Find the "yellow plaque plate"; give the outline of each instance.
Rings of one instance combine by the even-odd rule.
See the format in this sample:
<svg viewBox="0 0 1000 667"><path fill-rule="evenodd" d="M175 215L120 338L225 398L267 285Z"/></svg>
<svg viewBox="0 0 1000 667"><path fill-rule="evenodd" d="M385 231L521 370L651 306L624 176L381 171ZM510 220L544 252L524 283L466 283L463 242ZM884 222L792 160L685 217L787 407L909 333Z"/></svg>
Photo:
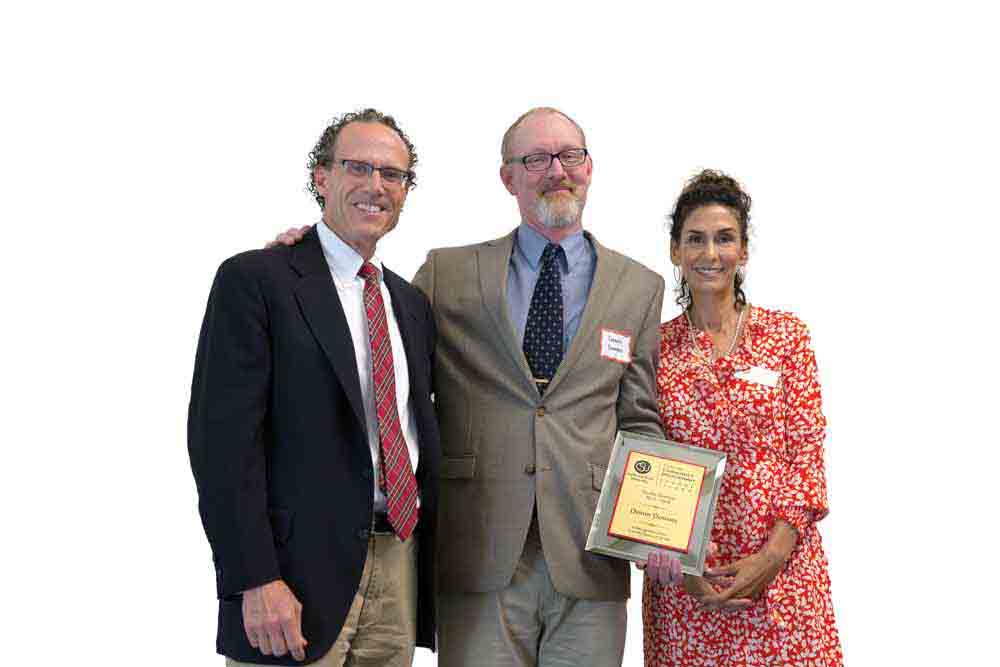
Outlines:
<svg viewBox="0 0 1000 667"><path fill-rule="evenodd" d="M694 522L706 470L704 466L633 451L628 454L622 483L619 490L608 531L609 535L686 553L689 549Z"/></svg>

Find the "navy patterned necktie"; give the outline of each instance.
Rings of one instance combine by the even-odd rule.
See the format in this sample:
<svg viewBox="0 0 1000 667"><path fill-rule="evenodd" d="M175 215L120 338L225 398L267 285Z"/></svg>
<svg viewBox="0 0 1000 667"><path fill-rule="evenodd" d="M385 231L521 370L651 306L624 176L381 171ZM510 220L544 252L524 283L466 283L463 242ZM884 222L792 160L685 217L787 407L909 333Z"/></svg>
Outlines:
<svg viewBox="0 0 1000 667"><path fill-rule="evenodd" d="M543 251L539 276L532 295L523 340L523 350L540 394L544 394L548 383L554 375L563 357L563 301L558 259L565 254L560 246L549 243Z"/></svg>

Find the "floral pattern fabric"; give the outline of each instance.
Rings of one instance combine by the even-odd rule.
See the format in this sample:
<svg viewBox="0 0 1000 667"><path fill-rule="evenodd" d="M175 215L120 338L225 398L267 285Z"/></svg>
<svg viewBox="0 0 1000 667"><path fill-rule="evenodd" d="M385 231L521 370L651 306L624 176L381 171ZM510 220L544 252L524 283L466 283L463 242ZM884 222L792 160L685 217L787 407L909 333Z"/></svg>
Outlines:
<svg viewBox="0 0 1000 667"><path fill-rule="evenodd" d="M738 612L706 611L680 587L662 587L645 578L643 598L644 646L646 667L842 666L843 658L832 607L827 562L815 523L828 514L823 454L825 428L815 358L805 324L791 314L751 306L739 345L729 356L711 362L712 341L706 333L691 329L684 315L661 325L660 362L657 379L659 412L667 439L726 452L727 464L711 536L720 551L706 562L706 567L722 566L759 551L766 543L775 519L783 519L798 529L798 544L785 566L754 604ZM758 372L754 366L776 373Z"/></svg>

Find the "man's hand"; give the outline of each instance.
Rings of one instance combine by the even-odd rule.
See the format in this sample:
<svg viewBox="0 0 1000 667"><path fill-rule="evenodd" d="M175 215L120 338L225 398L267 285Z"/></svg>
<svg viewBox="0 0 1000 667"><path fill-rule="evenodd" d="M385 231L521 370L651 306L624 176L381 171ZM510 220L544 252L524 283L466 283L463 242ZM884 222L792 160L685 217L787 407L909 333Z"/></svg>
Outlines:
<svg viewBox="0 0 1000 667"><path fill-rule="evenodd" d="M265 655L283 656L290 651L296 660L304 660L307 642L301 631L301 614L302 606L287 585L281 580L276 580L244 592L242 608L244 627L250 644Z"/></svg>
<svg viewBox="0 0 1000 667"><path fill-rule="evenodd" d="M309 230L311 226L307 225L300 228L290 228L286 231L278 234L274 240L267 243L265 247L268 248L279 245L291 246L302 240L302 239Z"/></svg>
<svg viewBox="0 0 1000 667"><path fill-rule="evenodd" d="M667 551L657 550L650 553L646 561L637 561L635 565L654 581L662 586L673 586L681 583L683 577L679 560Z"/></svg>

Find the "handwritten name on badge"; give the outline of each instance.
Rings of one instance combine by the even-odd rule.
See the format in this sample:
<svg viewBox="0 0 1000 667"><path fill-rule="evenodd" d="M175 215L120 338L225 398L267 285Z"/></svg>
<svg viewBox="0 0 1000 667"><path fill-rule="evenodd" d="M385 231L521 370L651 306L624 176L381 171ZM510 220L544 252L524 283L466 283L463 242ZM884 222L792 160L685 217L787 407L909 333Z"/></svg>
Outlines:
<svg viewBox="0 0 1000 667"><path fill-rule="evenodd" d="M756 366L752 366L745 370L736 371L733 375L737 378L752 383L764 385L772 388L777 386L780 376L778 372L764 367Z"/></svg>
<svg viewBox="0 0 1000 667"><path fill-rule="evenodd" d="M621 332L602 328L601 333L601 357L607 359L626 364L631 362L631 336L630 332Z"/></svg>

